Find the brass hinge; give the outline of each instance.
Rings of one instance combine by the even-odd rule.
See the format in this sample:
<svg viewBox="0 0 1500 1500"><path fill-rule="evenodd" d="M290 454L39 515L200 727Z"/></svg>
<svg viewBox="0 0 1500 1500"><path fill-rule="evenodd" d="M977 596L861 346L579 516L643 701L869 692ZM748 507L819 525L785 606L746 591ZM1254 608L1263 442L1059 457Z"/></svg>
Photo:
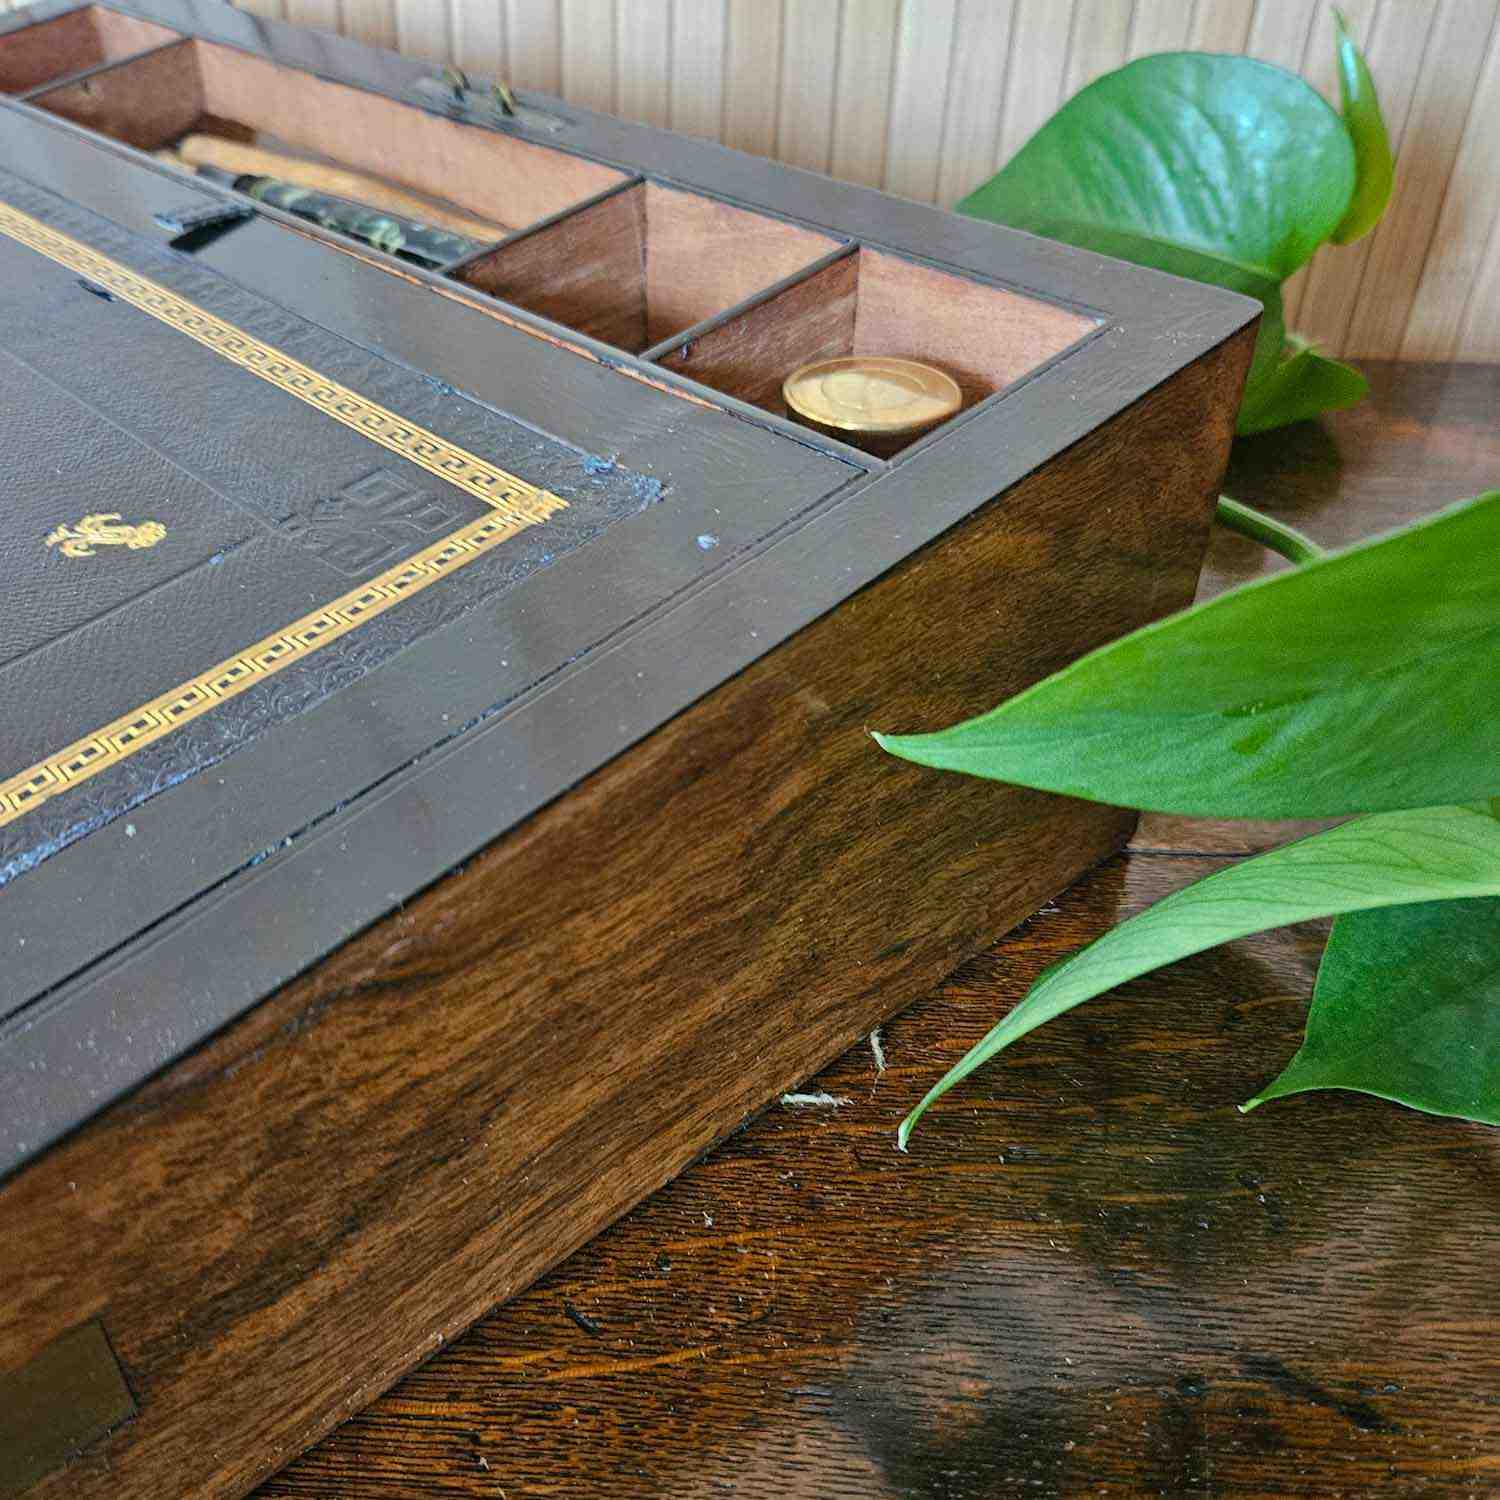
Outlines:
<svg viewBox="0 0 1500 1500"><path fill-rule="evenodd" d="M572 122L560 114L523 103L506 82L495 82L484 86L472 80L461 70L450 65L443 68L439 74L419 79L412 89L426 107L438 109L449 115L493 128L525 130L556 134L570 127Z"/></svg>

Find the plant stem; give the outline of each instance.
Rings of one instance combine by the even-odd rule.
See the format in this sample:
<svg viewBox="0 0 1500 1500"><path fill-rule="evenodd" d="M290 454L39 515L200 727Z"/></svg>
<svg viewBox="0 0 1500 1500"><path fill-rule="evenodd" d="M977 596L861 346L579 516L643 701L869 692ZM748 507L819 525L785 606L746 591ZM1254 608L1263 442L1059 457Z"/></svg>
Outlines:
<svg viewBox="0 0 1500 1500"><path fill-rule="evenodd" d="M1221 495L1217 502L1216 519L1220 524L1261 544L1299 565L1313 561L1325 555L1324 550L1304 534L1226 495Z"/></svg>

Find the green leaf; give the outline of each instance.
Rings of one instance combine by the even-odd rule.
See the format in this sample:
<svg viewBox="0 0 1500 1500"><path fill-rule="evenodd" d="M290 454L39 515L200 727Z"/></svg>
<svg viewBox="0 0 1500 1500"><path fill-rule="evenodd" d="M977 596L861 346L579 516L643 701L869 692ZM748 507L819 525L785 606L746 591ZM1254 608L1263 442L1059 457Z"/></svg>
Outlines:
<svg viewBox="0 0 1500 1500"><path fill-rule="evenodd" d="M1247 386L1235 429L1242 436L1316 417L1324 411L1344 409L1359 403L1368 392L1368 382L1357 369L1318 354L1315 350L1290 346L1294 351Z"/></svg>
<svg viewBox="0 0 1500 1500"><path fill-rule="evenodd" d="M1365 1092L1431 1113L1500 1124L1500 899L1492 898L1429 902L1349 913L1338 917L1323 958L1308 1018L1304 1044L1277 1079L1241 1108L1248 1110L1268 1100L1316 1089L1335 1088Z"/></svg>
<svg viewBox="0 0 1500 1500"><path fill-rule="evenodd" d="M1364 817L1227 868L1163 900L1042 974L1025 998L934 1086L902 1124L899 1141L903 1149L912 1127L934 1100L1017 1039L1096 995L1178 959L1255 932L1320 917L1405 903L1500 895L1500 824L1485 804L1408 810Z"/></svg>
<svg viewBox="0 0 1500 1500"><path fill-rule="evenodd" d="M1411 527L1230 592L1107 645L980 717L933 734L875 736L886 750L918 763L1104 802L1181 814L1259 818L1317 817L1464 801L1491 795L1497 780L1495 716L1500 635L1500 491L1493 491Z"/></svg>
<svg viewBox="0 0 1500 1500"><path fill-rule="evenodd" d="M1280 285L1347 221L1356 190L1358 149L1368 149L1380 117L1366 69L1347 126L1309 84L1277 67L1240 57L1178 52L1143 58L1098 80L1065 104L997 175L958 203L959 211L1256 297L1265 308L1246 393L1256 404L1255 431L1315 413L1318 392L1335 406L1357 398L1348 370L1316 356L1282 366L1284 326ZM1345 39L1345 47L1363 69L1357 49Z"/></svg>
<svg viewBox="0 0 1500 1500"><path fill-rule="evenodd" d="M1374 82L1366 62L1350 34L1343 13L1335 8L1338 66L1343 117L1353 143L1356 166L1356 180L1352 200L1331 238L1340 245L1357 240L1376 226L1382 217L1391 196L1394 176L1394 161Z"/></svg>
<svg viewBox="0 0 1500 1500"><path fill-rule="evenodd" d="M1317 92L1298 77L1256 60L1199 53L1174 53L1142 58L1097 80L1064 105L994 178L958 203L960 211L1096 249L1096 233L1126 231L1138 238L1132 258L1154 266L1181 250L1195 250L1277 283L1303 265L1343 219L1355 186L1355 152L1343 123Z"/></svg>

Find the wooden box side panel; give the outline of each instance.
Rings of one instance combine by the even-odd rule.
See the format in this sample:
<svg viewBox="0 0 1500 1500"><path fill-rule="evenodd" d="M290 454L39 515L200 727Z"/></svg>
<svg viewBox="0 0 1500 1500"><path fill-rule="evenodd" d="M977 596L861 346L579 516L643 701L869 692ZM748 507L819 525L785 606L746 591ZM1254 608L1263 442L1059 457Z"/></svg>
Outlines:
<svg viewBox="0 0 1500 1500"><path fill-rule="evenodd" d="M619 348L635 352L647 347L645 277L645 196L639 185L611 195L556 222L505 245L465 267L457 279Z"/></svg>
<svg viewBox="0 0 1500 1500"><path fill-rule="evenodd" d="M854 354L877 354L892 350L940 365L958 380L967 406L1012 383L1091 332L1097 323L1090 316L868 248L861 249Z"/></svg>
<svg viewBox="0 0 1500 1500"><path fill-rule="evenodd" d="M57 78L170 41L177 34L154 23L90 5L0 36L0 93L20 93Z"/></svg>
<svg viewBox="0 0 1500 1500"><path fill-rule="evenodd" d="M823 233L708 197L649 182L645 185L647 236L645 270L648 343L655 344L789 276L838 246L837 240Z"/></svg>
<svg viewBox="0 0 1500 1500"><path fill-rule="evenodd" d="M204 95L193 41L183 41L85 79L47 91L36 100L42 107L73 122L143 150L155 150L189 130L204 111Z"/></svg>
<svg viewBox="0 0 1500 1500"><path fill-rule="evenodd" d="M669 724L0 1188L0 1370L21 1365L66 1329L98 1316L125 1371L140 1414L33 1490L49 1497L239 1494L658 1186L772 1095L799 1080L1120 843L1129 814L924 770L881 756L866 727L930 728L978 711L1095 645L1191 598L1254 329L1214 351Z"/></svg>
<svg viewBox="0 0 1500 1500"><path fill-rule="evenodd" d="M843 258L732 319L696 337L662 357L662 364L740 399L785 416L783 385L786 375L804 363L853 353L858 253Z"/></svg>

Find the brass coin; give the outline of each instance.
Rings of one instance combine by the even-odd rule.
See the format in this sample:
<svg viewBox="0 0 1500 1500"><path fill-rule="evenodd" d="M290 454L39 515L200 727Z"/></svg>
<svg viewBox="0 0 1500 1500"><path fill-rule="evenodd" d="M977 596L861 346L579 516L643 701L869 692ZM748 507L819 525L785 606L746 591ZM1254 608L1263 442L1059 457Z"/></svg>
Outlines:
<svg viewBox="0 0 1500 1500"><path fill-rule="evenodd" d="M794 371L784 382L783 393L789 412L810 424L857 442L860 436L914 436L955 414L963 401L958 384L942 370L911 359L885 356L847 356L813 362Z"/></svg>

